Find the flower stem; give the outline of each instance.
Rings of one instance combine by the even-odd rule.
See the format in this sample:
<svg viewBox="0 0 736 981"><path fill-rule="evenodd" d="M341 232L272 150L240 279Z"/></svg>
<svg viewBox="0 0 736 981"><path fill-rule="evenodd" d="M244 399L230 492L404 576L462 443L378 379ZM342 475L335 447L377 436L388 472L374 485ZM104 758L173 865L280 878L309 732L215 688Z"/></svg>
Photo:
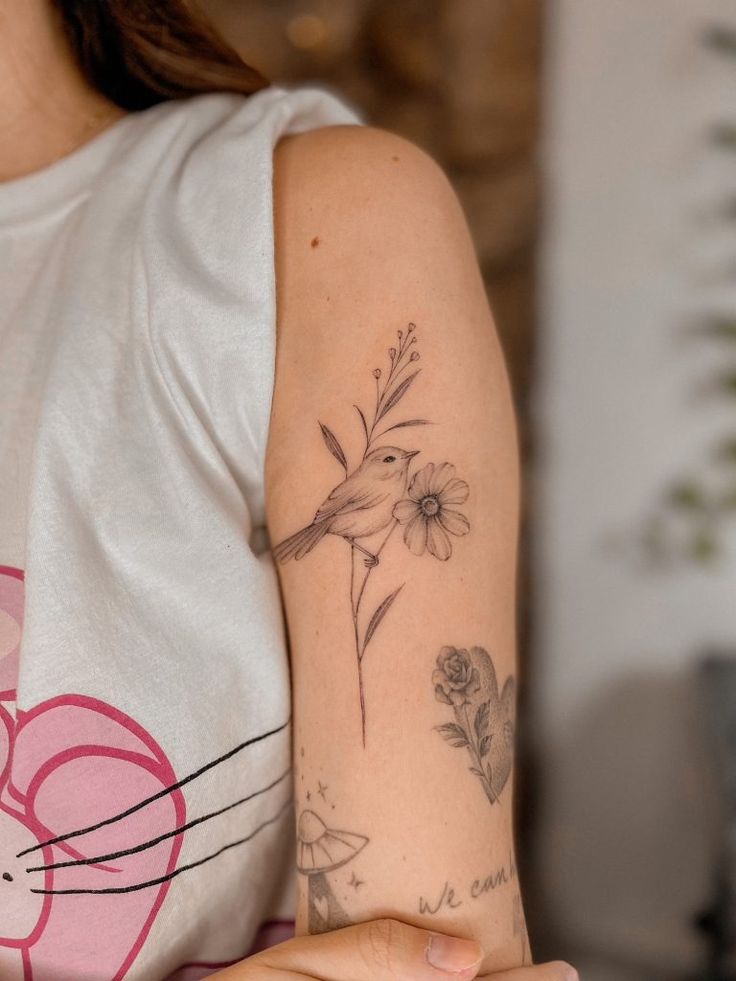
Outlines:
<svg viewBox="0 0 736 981"><path fill-rule="evenodd" d="M475 763L481 775L480 779L485 793L491 804L496 803L498 799L487 777L484 769L480 752L480 745L473 740L473 733L468 712L468 701L463 703L466 733L468 740L468 748Z"/></svg>
<svg viewBox="0 0 736 981"><path fill-rule="evenodd" d="M363 745L365 746L366 738L366 724L365 697L362 670L362 662L367 646L365 639L361 640L358 621L365 589L370 574L373 570L374 566L368 568L358 591L357 597L355 597L355 578L356 546L351 544L351 563L350 592L352 615L354 631L354 639L358 677ZM394 518L390 528L375 554L378 558L398 523Z"/></svg>
<svg viewBox="0 0 736 981"><path fill-rule="evenodd" d="M351 557L350 594L352 615L354 631L354 638L358 679L361 718L362 736L363 745L365 746L365 703L362 672L362 646L360 640L358 622L358 616L360 605L360 595L362 595L362 586L357 602L354 595L356 551L356 546L351 544Z"/></svg>
<svg viewBox="0 0 736 981"><path fill-rule="evenodd" d="M356 606L356 618L359 611L364 592L369 576L375 566L366 569L366 574L361 585L358 595ZM376 558L378 558L391 535L399 522L394 518L388 533L375 553ZM362 658L365 648L364 647L359 656Z"/></svg>

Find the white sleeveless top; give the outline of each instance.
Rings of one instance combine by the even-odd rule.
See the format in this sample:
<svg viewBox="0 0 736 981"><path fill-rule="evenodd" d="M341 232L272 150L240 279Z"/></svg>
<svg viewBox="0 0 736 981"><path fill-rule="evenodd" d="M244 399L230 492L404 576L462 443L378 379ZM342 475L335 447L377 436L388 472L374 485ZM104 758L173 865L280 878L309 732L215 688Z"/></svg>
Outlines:
<svg viewBox="0 0 736 981"><path fill-rule="evenodd" d="M222 92L173 101L124 117L82 147L40 171L0 184L0 902L0 978L40 981L133 979L193 981L292 933L295 907L289 665L277 580L264 526L264 464L274 373L275 299L271 152L281 134L365 120L327 87L273 85L249 98Z"/></svg>

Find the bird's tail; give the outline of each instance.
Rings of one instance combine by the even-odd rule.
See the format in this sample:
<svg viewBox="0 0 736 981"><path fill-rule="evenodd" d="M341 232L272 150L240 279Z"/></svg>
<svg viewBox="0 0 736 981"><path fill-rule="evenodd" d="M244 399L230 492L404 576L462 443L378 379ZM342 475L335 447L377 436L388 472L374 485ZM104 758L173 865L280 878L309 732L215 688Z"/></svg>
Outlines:
<svg viewBox="0 0 736 981"><path fill-rule="evenodd" d="M311 551L328 531L329 521L313 523L288 537L273 547L273 554L277 561L283 563L292 558L298 560Z"/></svg>

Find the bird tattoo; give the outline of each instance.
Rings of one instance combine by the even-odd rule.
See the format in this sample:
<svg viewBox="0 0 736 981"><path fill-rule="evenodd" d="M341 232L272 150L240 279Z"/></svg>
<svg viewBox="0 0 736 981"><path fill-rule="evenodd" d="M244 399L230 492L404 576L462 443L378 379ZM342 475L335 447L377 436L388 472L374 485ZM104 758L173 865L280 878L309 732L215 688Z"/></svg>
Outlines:
<svg viewBox="0 0 736 981"><path fill-rule="evenodd" d="M394 520L393 511L395 506L404 496L407 487L409 463L419 451L406 451L394 446L381 446L367 453L360 465L334 488L316 512L312 522L276 545L273 550L276 560L282 563L292 558L299 560L309 553L328 534L338 535L365 554L365 565L369 568L378 564L378 557L357 541L382 531Z"/></svg>

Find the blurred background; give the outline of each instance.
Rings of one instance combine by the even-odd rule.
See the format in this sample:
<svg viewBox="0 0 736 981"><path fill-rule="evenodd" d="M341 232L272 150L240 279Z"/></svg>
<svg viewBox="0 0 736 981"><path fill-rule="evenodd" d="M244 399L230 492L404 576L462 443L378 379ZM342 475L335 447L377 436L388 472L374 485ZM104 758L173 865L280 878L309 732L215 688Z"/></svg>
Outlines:
<svg viewBox="0 0 736 981"><path fill-rule="evenodd" d="M374 124L407 135L443 165L464 204L511 371L522 434L526 480L521 585L522 735L518 823L530 929L536 958L563 957L577 964L585 981L733 981L736 974L736 528L736 239L736 1L722 0L202 0L213 20L246 60L274 81L316 81L333 87Z"/></svg>

